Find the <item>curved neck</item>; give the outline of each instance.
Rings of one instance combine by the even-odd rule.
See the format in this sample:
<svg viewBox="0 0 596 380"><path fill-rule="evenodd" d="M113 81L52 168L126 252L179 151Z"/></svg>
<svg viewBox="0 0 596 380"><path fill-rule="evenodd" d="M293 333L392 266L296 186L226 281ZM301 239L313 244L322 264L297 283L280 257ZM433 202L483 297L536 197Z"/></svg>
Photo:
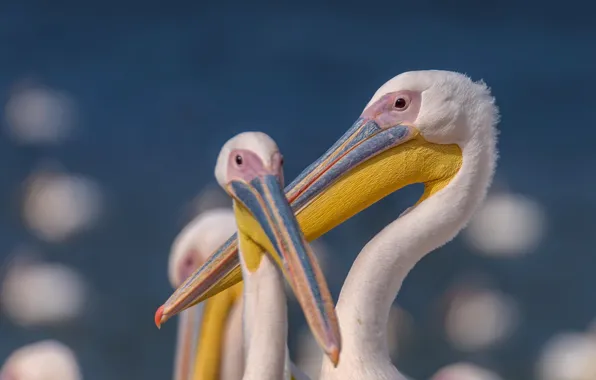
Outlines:
<svg viewBox="0 0 596 380"><path fill-rule="evenodd" d="M453 239L469 220L476 207L485 197L494 169L494 145L484 145L479 142L491 140L486 136L474 139L462 148L463 158L462 167L447 186L418 205L386 227L365 246L355 261L342 288L336 309L343 337L343 352L362 357L380 356L390 362L386 334L390 309L406 276L415 264L428 253Z"/></svg>
<svg viewBox="0 0 596 380"><path fill-rule="evenodd" d="M285 378L285 365L287 353L287 309L285 292L282 275L268 255L264 255L259 267L255 272L251 273L247 270L241 253L240 258L243 271L244 289L244 328L245 350L245 369L243 380L277 380Z"/></svg>

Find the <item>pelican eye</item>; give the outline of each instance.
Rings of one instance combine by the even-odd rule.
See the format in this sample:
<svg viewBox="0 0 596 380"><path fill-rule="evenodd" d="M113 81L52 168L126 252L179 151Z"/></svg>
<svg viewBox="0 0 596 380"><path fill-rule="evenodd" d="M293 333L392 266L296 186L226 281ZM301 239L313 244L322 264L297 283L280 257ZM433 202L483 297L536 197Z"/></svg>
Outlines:
<svg viewBox="0 0 596 380"><path fill-rule="evenodd" d="M235 160L236 164L238 165L242 165L243 163L243 159L241 155L236 155Z"/></svg>
<svg viewBox="0 0 596 380"><path fill-rule="evenodd" d="M394 104L395 108L399 109L403 109L407 107L408 103L406 99L402 97L400 97L396 99Z"/></svg>

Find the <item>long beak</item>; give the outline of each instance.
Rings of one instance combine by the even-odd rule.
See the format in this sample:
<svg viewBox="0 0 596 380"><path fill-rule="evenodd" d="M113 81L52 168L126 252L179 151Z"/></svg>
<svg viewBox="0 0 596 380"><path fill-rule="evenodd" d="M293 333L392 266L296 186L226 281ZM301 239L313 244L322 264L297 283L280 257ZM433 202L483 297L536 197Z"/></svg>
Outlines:
<svg viewBox="0 0 596 380"><path fill-rule="evenodd" d="M461 162L461 151L457 145L444 145L432 144L425 140L413 125L392 124L388 116L392 111L385 106L392 103L386 94L368 107L348 131L324 154L308 168L286 188L286 196L308 241L315 239L394 191L409 184L431 181L433 168L428 164L441 163L446 155L454 162L449 167L457 171ZM206 299L242 280L239 264L237 238L235 234L211 256L209 260L183 283L156 313L158 325L182 310ZM427 187L423 198L435 190L431 187ZM427 165L426 170L420 170L420 165Z"/></svg>
<svg viewBox="0 0 596 380"><path fill-rule="evenodd" d="M214 380L219 378L224 353L226 349L223 345L224 336L229 315L242 290L242 285L238 284L225 290L203 303L188 309L180 314L175 361L174 380L191 380L195 379Z"/></svg>
<svg viewBox="0 0 596 380"><path fill-rule="evenodd" d="M199 304L180 313L178 321L178 330L174 369L174 380L190 380L192 375L194 361L198 343L200 338L200 332L203 310L205 304Z"/></svg>
<svg viewBox="0 0 596 380"><path fill-rule="evenodd" d="M321 269L301 230L278 179L278 175L267 174L255 178L248 183L243 181L232 181L228 186L229 193L236 200L235 205L236 217L240 236L248 239L246 243L252 245L256 244L261 249L245 251L242 239L240 243L244 253L252 262L254 271L259 267L258 259L264 250L271 255L273 261L279 266L294 292L305 314L308 323L316 339L333 363L337 365L341 346L340 331L331 295Z"/></svg>

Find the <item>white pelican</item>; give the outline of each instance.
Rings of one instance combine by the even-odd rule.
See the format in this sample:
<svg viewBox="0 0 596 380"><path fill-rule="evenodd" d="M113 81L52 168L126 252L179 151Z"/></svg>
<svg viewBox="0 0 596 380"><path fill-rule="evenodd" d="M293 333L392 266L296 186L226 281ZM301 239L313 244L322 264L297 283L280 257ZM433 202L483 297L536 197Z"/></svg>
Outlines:
<svg viewBox="0 0 596 380"><path fill-rule="evenodd" d="M21 347L12 353L5 361L0 371L0 380L82 380L81 372L75 356L71 349L66 346L62 343L54 340L44 340Z"/></svg>
<svg viewBox="0 0 596 380"><path fill-rule="evenodd" d="M289 360L287 350L287 309L283 275L287 278L303 310L314 335L333 364L338 364L341 340L332 300L321 270L300 229L283 191L283 159L274 141L266 134L255 132L247 132L235 136L224 145L218 157L215 173L218 182L234 200L234 209L240 241L240 259L244 281L244 332L246 365L243 380L280 380L289 375Z"/></svg>
<svg viewBox="0 0 596 380"><path fill-rule="evenodd" d="M242 284L238 283L201 304L187 310L180 314L174 372L174 380L241 380L244 365L242 347L243 343L242 328ZM236 231L234 215L232 209L220 208L201 213L183 229L175 239L170 253L168 274L171 284L175 289L207 259L209 254L221 245L232 234Z"/></svg>
<svg viewBox="0 0 596 380"><path fill-rule="evenodd" d="M383 230L365 246L353 265L342 289L337 308L343 339L341 360L335 369L324 359L322 373L323 379L404 379L389 360L386 335L389 310L407 273L426 254L453 239L465 225L486 195L496 164L496 128L498 113L492 96L484 83L476 83L460 73L433 70L409 72L398 75L379 88L358 120L322 157L306 169L288 188L286 193L307 239L312 240L389 194L410 184L423 182L425 190L419 201ZM158 312L161 323L178 312L219 292L240 280L233 236L196 272L180 286Z"/></svg>
<svg viewBox="0 0 596 380"><path fill-rule="evenodd" d="M485 197L493 176L496 163L496 125L498 114L493 98L484 83L475 83L463 75L449 72L432 71L401 74L385 83L372 98L364 115L393 99L397 108L401 96L409 125L404 132L412 135L413 144L404 150L399 160L387 156L385 166L391 166L393 173L371 173L363 175L373 180L370 175L392 175L399 188L415 182L424 182L425 192L417 203L376 235L362 250L355 261L343 285L336 309L344 337L343 359L336 368L324 360L321 379L403 379L389 359L386 336L389 311L406 275L422 257L454 238L470 219L474 211ZM394 115L387 115L388 119L395 121Z"/></svg>

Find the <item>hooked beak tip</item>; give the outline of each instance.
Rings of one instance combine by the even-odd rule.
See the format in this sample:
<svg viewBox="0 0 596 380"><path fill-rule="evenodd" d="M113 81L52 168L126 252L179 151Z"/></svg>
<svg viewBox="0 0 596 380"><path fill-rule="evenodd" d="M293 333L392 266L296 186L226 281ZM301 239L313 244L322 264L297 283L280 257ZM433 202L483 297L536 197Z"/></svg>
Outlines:
<svg viewBox="0 0 596 380"><path fill-rule="evenodd" d="M154 320L156 325L158 329L160 329L163 322L166 322L163 320L164 304L157 309L157 310L155 314L155 318Z"/></svg>
<svg viewBox="0 0 596 380"><path fill-rule="evenodd" d="M338 346L333 346L328 354L330 359L334 366L335 367L337 367L339 362L339 360L340 350Z"/></svg>

